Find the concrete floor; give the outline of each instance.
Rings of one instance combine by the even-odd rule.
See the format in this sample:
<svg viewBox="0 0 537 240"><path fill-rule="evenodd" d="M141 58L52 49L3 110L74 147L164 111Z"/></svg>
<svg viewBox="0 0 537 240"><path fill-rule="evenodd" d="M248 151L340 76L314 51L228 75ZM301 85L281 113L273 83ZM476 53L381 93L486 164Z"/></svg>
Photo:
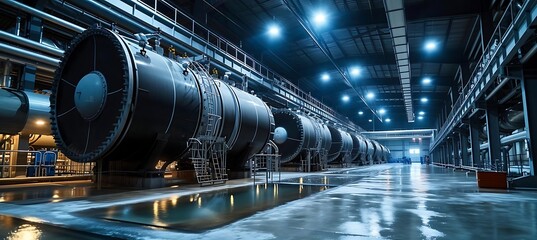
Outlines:
<svg viewBox="0 0 537 240"><path fill-rule="evenodd" d="M57 197L43 202L35 199L17 200L0 202L0 233L0 237L13 239L22 236L46 239L57 239L62 233L61 229L67 228L65 238L71 238L76 234L80 235L79 239L96 239L94 235L84 234L89 233L128 239L537 239L537 192L489 190L478 189L474 175L433 166L387 164L324 174L283 173L283 180L306 175L319 176L332 176L358 180L322 191L263 211L253 212L246 217L215 229L195 233L166 228L106 220L84 215L80 211L98 208L115 209L124 205L148 202L156 202L218 189L225 191L229 188L252 185L251 180L234 180L223 186L203 187L191 186L135 191L122 191L104 194L95 193L81 198ZM0 198L9 194L10 189L0 189ZM296 178L283 181L296 184ZM19 218L27 221L15 221L8 216ZM21 232L30 226L31 231Z"/></svg>

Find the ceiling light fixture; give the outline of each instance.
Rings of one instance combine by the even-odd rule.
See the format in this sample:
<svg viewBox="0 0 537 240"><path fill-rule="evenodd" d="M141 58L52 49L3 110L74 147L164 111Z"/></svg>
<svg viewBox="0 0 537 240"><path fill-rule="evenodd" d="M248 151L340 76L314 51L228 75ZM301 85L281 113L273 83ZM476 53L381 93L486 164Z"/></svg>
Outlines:
<svg viewBox="0 0 537 240"><path fill-rule="evenodd" d="M342 101L347 102L351 99L350 98L348 95L343 95L342 97Z"/></svg>
<svg viewBox="0 0 537 240"><path fill-rule="evenodd" d="M353 68L351 68L350 74L352 75L350 76L355 76L355 77L360 75L361 74L361 70L359 68L355 67Z"/></svg>
<svg viewBox="0 0 537 240"><path fill-rule="evenodd" d="M383 108L382 107L379 111L380 114L385 114L386 112L387 111Z"/></svg>
<svg viewBox="0 0 537 240"><path fill-rule="evenodd" d="M423 103L424 103L428 102L428 99L424 97L419 100Z"/></svg>
<svg viewBox="0 0 537 240"><path fill-rule="evenodd" d="M372 99L376 96L372 93L370 91L368 94L367 92L366 98L371 100Z"/></svg>
<svg viewBox="0 0 537 240"><path fill-rule="evenodd" d="M269 36L274 37L272 38L279 37L281 33L281 30L279 26L275 24L273 24L269 26L268 31Z"/></svg>
<svg viewBox="0 0 537 240"><path fill-rule="evenodd" d="M323 11L319 11L315 13L313 19L314 23L318 26L321 26L325 24L327 20L327 16L325 12Z"/></svg>
<svg viewBox="0 0 537 240"><path fill-rule="evenodd" d="M422 82L424 83L422 84L430 84L432 80L430 79L432 78L427 77L425 78L424 78Z"/></svg>
<svg viewBox="0 0 537 240"><path fill-rule="evenodd" d="M437 43L433 41L428 41L427 43L426 41L425 48L426 50L430 52L436 50L437 48Z"/></svg>
<svg viewBox="0 0 537 240"><path fill-rule="evenodd" d="M330 79L330 75L325 73L321 75L321 79L325 82L329 81Z"/></svg>

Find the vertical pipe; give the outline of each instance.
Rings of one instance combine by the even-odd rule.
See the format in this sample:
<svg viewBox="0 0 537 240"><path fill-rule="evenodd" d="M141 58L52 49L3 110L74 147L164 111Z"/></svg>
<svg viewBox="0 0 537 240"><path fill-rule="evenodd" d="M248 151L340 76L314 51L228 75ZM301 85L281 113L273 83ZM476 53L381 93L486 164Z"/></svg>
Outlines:
<svg viewBox="0 0 537 240"><path fill-rule="evenodd" d="M10 74L12 69L12 65L10 61L6 61L5 63L4 61L4 67L2 75L2 81L0 87L5 87L9 88L11 85L11 78Z"/></svg>
<svg viewBox="0 0 537 240"><path fill-rule="evenodd" d="M17 16L16 21L15 29L14 34L18 36L20 36L21 21L21 17L19 16Z"/></svg>

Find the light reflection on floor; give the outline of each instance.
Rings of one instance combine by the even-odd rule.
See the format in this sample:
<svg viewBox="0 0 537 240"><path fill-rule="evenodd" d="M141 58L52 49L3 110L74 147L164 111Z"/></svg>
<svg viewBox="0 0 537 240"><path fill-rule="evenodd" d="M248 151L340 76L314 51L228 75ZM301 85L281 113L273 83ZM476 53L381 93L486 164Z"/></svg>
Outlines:
<svg viewBox="0 0 537 240"><path fill-rule="evenodd" d="M60 228L43 224L42 220L34 217L30 217L23 219L19 219L7 216L0 215L0 238L7 240L25 240L48 239L60 240L65 239L73 239L82 240L91 239L89 240L98 239L114 239L108 237L87 232L73 231L68 229Z"/></svg>
<svg viewBox="0 0 537 240"><path fill-rule="evenodd" d="M432 166L392 164L376 166L337 173L336 178L318 179L299 178L296 174L287 175L296 179L296 186L310 180L322 183L338 179L340 174L353 174L363 176L359 180L263 211L221 227L200 233L191 233L114 221L110 222L98 218L82 217L71 211L86 209L104 208L111 211L107 214L126 214L130 211L145 211L156 217L149 220L163 223L174 214L170 209L181 205L185 201L202 211L211 203L218 209L219 204L200 194L200 188L190 189L182 188L142 191L119 195L114 195L54 203L15 206L10 204L0 203L0 214L31 215L53 223L64 224L71 228L116 237L132 239L350 239L537 239L537 193L528 191L513 191L483 190L477 188L475 176L468 176L464 173ZM242 198L231 190L222 201L232 209L238 209ZM146 210L127 208L141 202L152 202ZM282 188L266 192L282 196ZM262 191L263 185L258 185L251 197ZM305 191L299 187L296 192Z"/></svg>

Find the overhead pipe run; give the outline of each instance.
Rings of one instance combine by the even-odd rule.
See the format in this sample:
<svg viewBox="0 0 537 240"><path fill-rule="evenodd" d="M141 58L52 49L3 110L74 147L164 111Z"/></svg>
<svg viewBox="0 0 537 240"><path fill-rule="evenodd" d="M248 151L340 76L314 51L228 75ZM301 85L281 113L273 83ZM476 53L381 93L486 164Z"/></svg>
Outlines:
<svg viewBox="0 0 537 240"><path fill-rule="evenodd" d="M526 131L522 131L506 136L500 139L501 144L504 145L505 145L521 141L527 139L527 132ZM488 143L482 143L484 144L480 144L480 150L487 150L489 145ZM471 148L468 148L468 151L471 152Z"/></svg>
<svg viewBox="0 0 537 240"><path fill-rule="evenodd" d="M433 138L436 131L435 129L417 129L413 130L400 130L384 131L362 132L363 135L367 136L372 139L397 139L422 138Z"/></svg>
<svg viewBox="0 0 537 240"><path fill-rule="evenodd" d="M0 127L1 125L0 134L16 134L20 133L27 134L51 134L50 119L50 104L48 95L41 94L4 88L0 88Z"/></svg>
<svg viewBox="0 0 537 240"><path fill-rule="evenodd" d="M38 42L22 37L13 34L0 30L0 39L6 41L26 47L27 47L52 55L56 57L60 57L63 56L63 50L50 47Z"/></svg>
<svg viewBox="0 0 537 240"><path fill-rule="evenodd" d="M31 14L37 17L39 17L50 22L54 23L71 30L77 33L81 33L86 29L72 23L56 17L28 6L22 3L18 2L14 0L3 0L2 3Z"/></svg>
<svg viewBox="0 0 537 240"><path fill-rule="evenodd" d="M513 80L513 78L509 78L505 77L506 78L502 78L502 79L498 85L486 96L485 100L488 101L494 97L504 86L512 80Z"/></svg>
<svg viewBox="0 0 537 240"><path fill-rule="evenodd" d="M39 68L40 65L45 64L50 66L57 67L59 64L59 59L54 58L42 55L43 54L36 53L29 50L22 49L14 46L2 43L0 43L0 53L3 53L2 52L8 56L12 55L20 58L35 61L33 64L34 64Z"/></svg>
<svg viewBox="0 0 537 240"><path fill-rule="evenodd" d="M525 64L530 58L531 60L531 58L537 51L537 43L534 43L534 44L530 50L528 50L528 52L520 59L520 63L523 64Z"/></svg>
<svg viewBox="0 0 537 240"><path fill-rule="evenodd" d="M406 21L403 2L402 0L384 0L384 4L392 38L399 74L407 116L408 122L414 122L414 117L412 100L410 79L411 77L411 71L409 59L409 48L406 33Z"/></svg>

